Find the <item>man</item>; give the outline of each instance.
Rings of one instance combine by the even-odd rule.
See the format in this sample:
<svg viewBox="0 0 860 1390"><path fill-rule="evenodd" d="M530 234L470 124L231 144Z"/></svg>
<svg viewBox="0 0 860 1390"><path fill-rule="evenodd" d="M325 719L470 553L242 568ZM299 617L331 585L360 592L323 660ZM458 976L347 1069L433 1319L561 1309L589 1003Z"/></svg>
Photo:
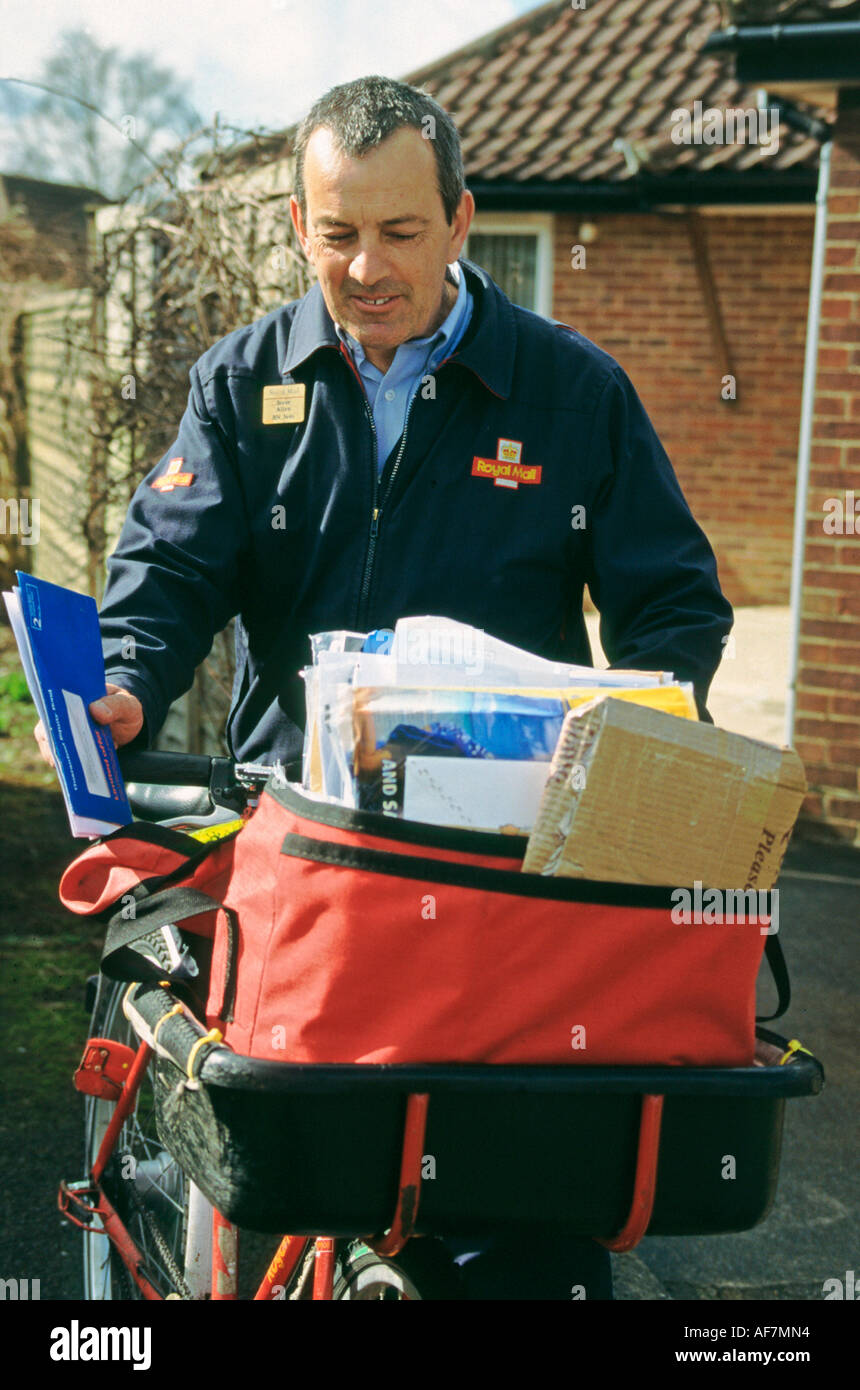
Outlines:
<svg viewBox="0 0 860 1390"><path fill-rule="evenodd" d="M295 674L309 659L308 634L321 630L391 628L399 617L432 612L460 619L547 657L591 664L582 606L585 583L601 613L601 638L612 665L672 671L693 683L701 716L731 620L710 546L689 511L667 458L628 378L612 358L575 332L512 305L482 270L459 260L473 214L454 125L437 103L404 84L370 77L334 89L316 103L297 133L292 224L318 278L308 295L214 345L192 369L189 401L176 443L134 496L109 572L101 613L109 694L91 708L119 744L153 739L172 700L188 687L215 634L237 613L237 674L226 737L237 758L291 762L301 749L302 688ZM514 1257L484 1252L485 1266L504 1279ZM577 1281L560 1251L557 1269L566 1290Z"/></svg>

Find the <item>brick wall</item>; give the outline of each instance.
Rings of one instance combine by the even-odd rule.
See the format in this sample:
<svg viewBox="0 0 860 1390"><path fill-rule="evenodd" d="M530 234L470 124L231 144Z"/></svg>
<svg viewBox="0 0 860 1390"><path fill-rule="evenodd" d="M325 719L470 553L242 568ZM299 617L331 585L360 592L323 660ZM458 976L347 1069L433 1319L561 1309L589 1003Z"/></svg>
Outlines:
<svg viewBox="0 0 860 1390"><path fill-rule="evenodd" d="M722 370L711 332L683 215L581 215L556 217L553 313L610 352L628 372L666 448L691 507L715 548L723 590L734 605L789 602L797 447L813 224L806 210L784 214L751 210L701 218L737 389L737 401L720 400ZM597 239L586 247L586 269L571 269L571 247L580 242L579 228L584 219L597 226Z"/></svg>
<svg viewBox="0 0 860 1390"><path fill-rule="evenodd" d="M801 824L806 835L841 840L860 846L860 530L860 511L848 516L860 502L860 90L841 92L833 143L822 314L813 427L796 714L796 746L805 763L810 787Z"/></svg>

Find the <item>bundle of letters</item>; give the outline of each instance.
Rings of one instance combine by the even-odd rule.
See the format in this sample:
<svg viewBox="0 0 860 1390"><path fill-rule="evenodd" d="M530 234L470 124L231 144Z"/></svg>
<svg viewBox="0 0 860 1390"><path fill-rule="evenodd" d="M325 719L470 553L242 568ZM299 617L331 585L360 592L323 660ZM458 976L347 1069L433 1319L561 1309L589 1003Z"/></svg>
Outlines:
<svg viewBox="0 0 860 1390"><path fill-rule="evenodd" d="M432 616L403 618L394 628L365 635L341 631L317 634L311 638L313 664L304 670L307 710L303 771L304 789L345 806L411 820L470 829L529 834L535 822L566 715L573 710L611 696L694 721L698 717L691 687L667 673L596 669L548 661L454 620Z"/></svg>

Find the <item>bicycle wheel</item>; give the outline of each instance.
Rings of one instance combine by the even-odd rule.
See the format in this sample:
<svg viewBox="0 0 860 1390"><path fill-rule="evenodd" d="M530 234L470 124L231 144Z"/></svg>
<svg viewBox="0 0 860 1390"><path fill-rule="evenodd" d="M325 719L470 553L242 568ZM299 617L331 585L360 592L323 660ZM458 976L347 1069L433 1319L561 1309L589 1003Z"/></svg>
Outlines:
<svg viewBox="0 0 860 1390"><path fill-rule="evenodd" d="M456 1270L433 1242L418 1239L409 1241L393 1260L379 1256L361 1241L350 1242L338 1256L333 1289L333 1299L371 1301L457 1300L461 1295Z"/></svg>
<svg viewBox="0 0 860 1390"><path fill-rule="evenodd" d="M360 1242L354 1242L349 1245L337 1261L332 1295L334 1300L391 1301L412 1301L421 1299L421 1294L403 1270L393 1262L375 1254L371 1249Z"/></svg>
<svg viewBox="0 0 860 1390"><path fill-rule="evenodd" d="M143 1273L163 1296L188 1297L182 1274L189 1185L179 1165L159 1142L155 1125L152 1074L149 1068L141 1084L133 1111L127 1117L104 1175L104 1188L143 1257ZM141 1299L142 1294L95 1217L93 1231L84 1236L84 1298L90 1300ZM138 1041L122 1010L122 1000L127 986L100 977L90 1036L107 1038L137 1048ZM114 1102L87 1096L85 1104L85 1171L89 1174L114 1110Z"/></svg>

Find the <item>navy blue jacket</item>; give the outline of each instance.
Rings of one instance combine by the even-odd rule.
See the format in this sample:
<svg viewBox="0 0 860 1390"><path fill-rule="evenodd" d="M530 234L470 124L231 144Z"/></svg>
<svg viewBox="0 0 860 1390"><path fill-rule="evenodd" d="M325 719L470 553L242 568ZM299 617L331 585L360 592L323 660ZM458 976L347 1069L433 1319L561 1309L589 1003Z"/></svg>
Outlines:
<svg viewBox="0 0 860 1390"><path fill-rule="evenodd" d="M732 610L720 591L712 548L691 514L666 455L627 375L610 356L575 331L513 305L481 269L461 261L476 305L463 342L414 396L403 433L378 480L372 417L354 366L338 339L319 288L222 339L191 369L189 402L174 446L136 491L109 569L101 616L108 679L132 690L143 702L148 738L157 733L171 701L188 688L217 631L238 613L236 680L228 726L228 744L239 759L290 760L299 750L304 687L295 673L310 660L308 634L322 630L391 628L401 615L446 614L549 658L588 664L592 659L582 611L584 584L601 614L601 640L612 666L670 670L693 683L701 713L732 622ZM291 383L305 385L305 418L292 423L262 424L264 386Z"/></svg>

